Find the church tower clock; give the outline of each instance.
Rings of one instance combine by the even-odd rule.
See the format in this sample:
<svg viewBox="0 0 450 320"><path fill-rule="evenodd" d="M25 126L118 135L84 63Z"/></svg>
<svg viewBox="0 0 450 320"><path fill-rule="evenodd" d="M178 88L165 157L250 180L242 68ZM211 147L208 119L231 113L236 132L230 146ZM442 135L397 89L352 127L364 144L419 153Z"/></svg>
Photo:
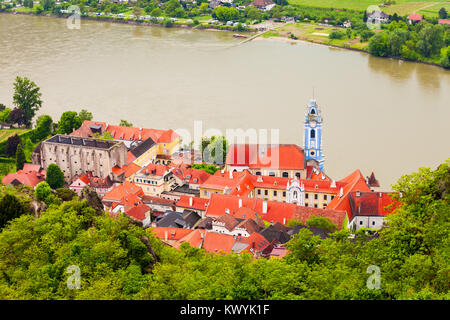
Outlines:
<svg viewBox="0 0 450 320"><path fill-rule="evenodd" d="M304 125L304 148L305 156L306 160L315 160L319 165L320 170L324 172L324 159L322 147L322 126L323 120L320 108L316 102L316 101L313 97L307 106Z"/></svg>

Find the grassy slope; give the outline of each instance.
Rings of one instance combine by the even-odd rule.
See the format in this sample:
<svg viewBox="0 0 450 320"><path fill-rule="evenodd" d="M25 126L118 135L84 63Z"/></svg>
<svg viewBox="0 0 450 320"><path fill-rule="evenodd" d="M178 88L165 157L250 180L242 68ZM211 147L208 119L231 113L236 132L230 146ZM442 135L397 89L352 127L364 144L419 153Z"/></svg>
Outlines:
<svg viewBox="0 0 450 320"><path fill-rule="evenodd" d="M28 129L0 129L0 142L2 142L9 138L9 137L14 135L17 134L19 135L28 131L30 130Z"/></svg>

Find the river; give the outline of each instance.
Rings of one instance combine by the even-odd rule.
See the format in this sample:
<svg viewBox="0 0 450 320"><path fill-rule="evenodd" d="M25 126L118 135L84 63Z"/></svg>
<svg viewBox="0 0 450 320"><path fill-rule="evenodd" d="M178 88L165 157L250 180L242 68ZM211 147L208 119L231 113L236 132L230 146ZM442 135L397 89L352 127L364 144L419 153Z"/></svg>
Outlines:
<svg viewBox="0 0 450 320"><path fill-rule="evenodd" d="M280 142L302 144L305 107L314 92L324 118L323 144L326 157L325 170L333 178L340 179L358 168L367 176L373 171L385 190L402 175L415 171L421 166L435 167L450 157L450 72L434 66L373 57L364 53L306 43L291 43L279 40L256 40L240 45L230 32L202 31L183 29L136 26L83 20L80 29L68 29L64 19L4 14L0 14L0 103L12 106L13 81L17 75L29 77L41 88L44 103L38 114L48 114L57 120L63 111L87 109L93 113L94 119L116 124L123 118L140 127L171 129L185 128L192 131L195 119L203 121L203 129L216 128L224 132L228 128L279 129Z"/></svg>

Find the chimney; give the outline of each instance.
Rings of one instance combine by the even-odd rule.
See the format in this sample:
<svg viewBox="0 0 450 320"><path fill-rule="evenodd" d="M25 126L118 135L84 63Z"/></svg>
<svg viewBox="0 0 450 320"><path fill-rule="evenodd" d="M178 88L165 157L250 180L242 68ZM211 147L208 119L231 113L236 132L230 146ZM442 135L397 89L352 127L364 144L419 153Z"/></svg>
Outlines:
<svg viewBox="0 0 450 320"><path fill-rule="evenodd" d="M227 214L231 213L230 212L230 211L227 207L225 210L226 215Z"/></svg>
<svg viewBox="0 0 450 320"><path fill-rule="evenodd" d="M242 206L242 199L239 199L239 208L243 207Z"/></svg>
<svg viewBox="0 0 450 320"><path fill-rule="evenodd" d="M267 212L267 200L263 200L262 211L263 214L266 214Z"/></svg>
<svg viewBox="0 0 450 320"><path fill-rule="evenodd" d="M283 224L286 224L286 218L283 218Z"/></svg>
<svg viewBox="0 0 450 320"><path fill-rule="evenodd" d="M382 198L382 192L379 192L379 198Z"/></svg>
<svg viewBox="0 0 450 320"><path fill-rule="evenodd" d="M189 199L189 204L192 208L193 203L193 199L191 196Z"/></svg>
<svg viewBox="0 0 450 320"><path fill-rule="evenodd" d="M164 234L165 240L166 242L168 239L168 234L167 229Z"/></svg>

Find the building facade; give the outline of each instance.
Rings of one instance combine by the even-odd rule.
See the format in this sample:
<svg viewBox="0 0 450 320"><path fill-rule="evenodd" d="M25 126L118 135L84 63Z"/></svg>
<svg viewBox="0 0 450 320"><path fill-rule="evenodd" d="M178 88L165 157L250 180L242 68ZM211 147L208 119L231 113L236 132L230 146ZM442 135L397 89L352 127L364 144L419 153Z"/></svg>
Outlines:
<svg viewBox="0 0 450 320"><path fill-rule="evenodd" d="M124 166L128 164L127 155L127 149L123 143L101 139L84 138L58 134L42 142L37 150L33 151L40 154L33 156L33 164L39 165L45 169L52 163L58 165L63 172L67 182L71 182L74 177L90 172L95 176L101 178L105 178L112 175L112 168L116 166ZM37 158L40 163L34 163Z"/></svg>

